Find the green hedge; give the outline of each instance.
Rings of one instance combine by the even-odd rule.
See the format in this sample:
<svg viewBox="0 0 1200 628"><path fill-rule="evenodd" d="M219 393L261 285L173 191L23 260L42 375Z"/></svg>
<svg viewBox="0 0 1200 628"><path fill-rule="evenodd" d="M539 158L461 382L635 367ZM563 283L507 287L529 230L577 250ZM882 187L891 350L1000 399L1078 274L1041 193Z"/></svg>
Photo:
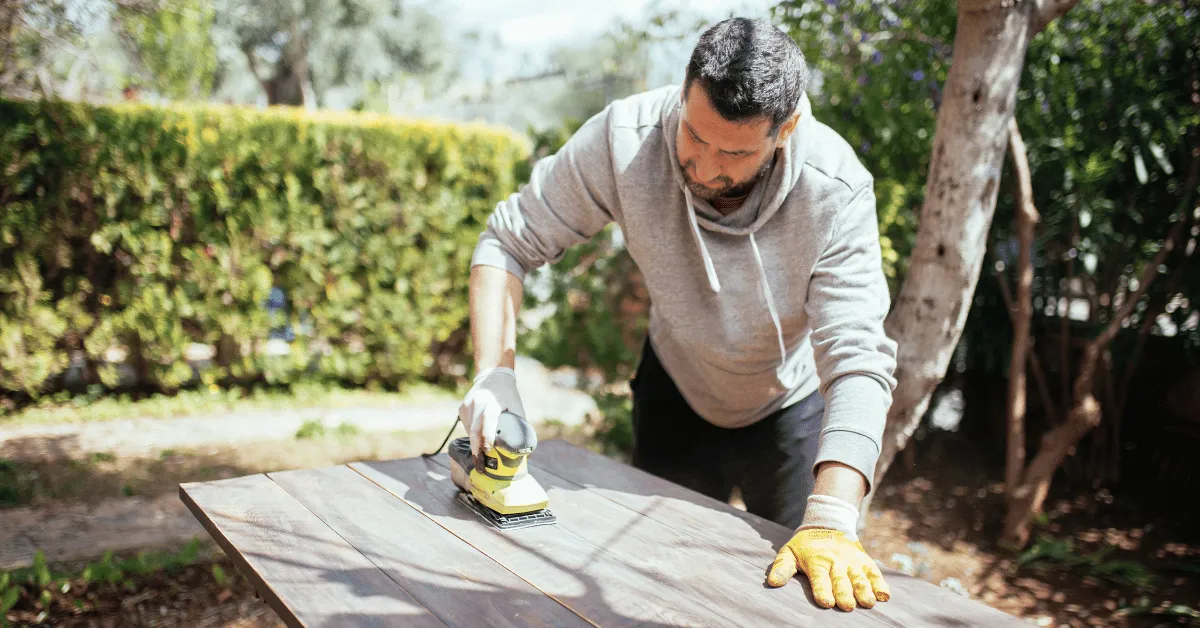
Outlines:
<svg viewBox="0 0 1200 628"><path fill-rule="evenodd" d="M393 385L430 373L437 353L460 359L466 344L468 266L473 245L492 206L517 187L513 169L529 155L528 142L510 131L485 127L427 123L356 114L216 107L86 106L75 103L0 101L0 352L0 389L37 395L58 389L72 356L83 356L83 381L113 387L119 383L118 370L104 358L112 348L121 348L140 386L171 391L197 379L184 354L194 342L216 347L212 367L199 371L201 382L264 381L284 384L312 374L348 382ZM292 348L288 356L267 355L268 339L273 332Z"/></svg>

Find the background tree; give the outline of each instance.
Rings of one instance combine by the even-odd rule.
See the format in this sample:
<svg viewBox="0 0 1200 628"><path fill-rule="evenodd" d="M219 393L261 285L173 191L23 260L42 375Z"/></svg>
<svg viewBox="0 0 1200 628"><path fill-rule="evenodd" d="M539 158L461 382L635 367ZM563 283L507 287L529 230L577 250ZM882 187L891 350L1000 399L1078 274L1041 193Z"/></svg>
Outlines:
<svg viewBox="0 0 1200 628"><path fill-rule="evenodd" d="M220 36L229 40L242 54L249 70L261 86L269 104L303 105L312 107L321 106L333 90L340 88L361 89L365 82L389 80L406 74L427 75L442 69L449 56L440 21L421 9L395 0L304 0L297 2L282 0L219 0L216 24Z"/></svg>
<svg viewBox="0 0 1200 628"><path fill-rule="evenodd" d="M940 381L956 344L963 368L1005 376L1011 342L1008 307L1031 309L1032 358L1038 422L1028 431L1034 440L1049 429L1047 450L1067 454L1090 428L1052 429L1065 422L1058 412L1096 403L1090 391L1096 383L1106 399L1109 364L1118 370L1107 412L1110 429L1099 432L1085 474L1090 482L1112 480L1120 449L1117 440L1141 349L1148 334L1176 333L1181 343L1196 333L1194 280L1181 261L1196 245L1176 238L1189 233L1185 195L1196 188L1188 177L1195 112L1191 87L1196 54L1194 8L1170 2L1128 3L1088 0L1033 39L1015 100L991 100L1015 111L1028 146L1032 205L1041 213L1040 233L1030 253L1029 303L1013 302L1011 283L1006 301L997 282L990 280L950 301L962 308L942 317L947 283L917 301L901 292L891 319L892 330L902 317L942 334L941 342L913 341L910 328L902 335L902 379ZM885 243L899 244L903 261L912 222L886 223L885 199L899 196L902 217L922 206L926 249L915 251L910 262L943 274L953 267L969 278L989 242L998 266L1018 266L1019 236L1011 225L1022 203L1001 194L996 225L986 237L986 198L970 197L957 207L927 196L928 189L947 193L972 181L959 167L945 190L923 184L939 172L929 170L936 121L946 116L949 93L970 96L966 108L976 108L971 82L955 84L948 73L952 50L956 65L967 58L954 4L946 0L885 4L784 3L779 15L822 73L816 112L860 148L862 161L877 175ZM891 424L883 468L919 422L929 395L914 396L912 386L898 394L896 411L913 413ZM1015 431L1010 443L1010 479L1019 484L1032 477L1024 468L1025 436ZM1040 503L1013 506L1007 537L1019 543ZM1102 341L1090 360L1083 360L1085 342L1105 340L1100 331L1116 318L1111 357ZM1062 458L1035 457L1042 495ZM981 169L996 190L1014 188L1001 182L1001 161ZM981 106L998 85L985 77L977 114L996 113L998 106ZM970 227L966 256L955 256L951 237ZM1007 147L1010 131L987 125L980 126ZM1161 270L1171 269L1174 280L1148 282ZM1079 385L1083 364L1092 364L1089 384ZM958 232L945 226L945 219L961 222ZM945 149L959 161L971 153ZM1155 322L1170 307L1170 320ZM922 406L903 407L915 398ZM965 328L961 344L952 341Z"/></svg>
<svg viewBox="0 0 1200 628"><path fill-rule="evenodd" d="M1010 441L1009 513L1004 528L1004 539L1021 546L1028 540L1033 515L1040 512L1055 473L1088 435L1090 450L1080 463L1089 482L1117 482L1123 441L1123 421L1148 335L1172 338L1184 348L1196 349L1200 274L1190 261L1196 249L1196 204L1200 157L1200 31L1195 24L1195 10L1174 2L1121 3L1087 0L1077 9L1052 26L1034 42L1017 113L1022 130L1029 138L1030 199L1047 219L1039 243L1034 243L1041 267L1028 269L1029 293L1013 305L1037 313L1033 332L1039 364L1047 364L1059 381L1039 386L1044 408L1062 408L1062 415L1047 416L1034 456L1022 470L1024 439ZM997 248L1030 234L1009 234L997 229ZM1012 377L1019 380L1022 364L1013 363ZM999 216L1006 225L1009 206ZM1021 202L1011 206L1020 216Z"/></svg>
<svg viewBox="0 0 1200 628"><path fill-rule="evenodd" d="M0 94L26 98L44 94L56 94L58 85L79 65L79 61L86 55L86 43L82 36L84 25L95 19L105 7L105 2L90 2L86 0L1 0L0 5ZM129 0L130 6L136 6L136 0Z"/></svg>
<svg viewBox="0 0 1200 628"><path fill-rule="evenodd" d="M217 67L216 49L211 31L215 15L212 3L205 0L147 0L143 5L117 4L113 22L114 30L120 38L132 62L133 69L142 86L166 98L177 100L189 99L202 100L210 96Z"/></svg>

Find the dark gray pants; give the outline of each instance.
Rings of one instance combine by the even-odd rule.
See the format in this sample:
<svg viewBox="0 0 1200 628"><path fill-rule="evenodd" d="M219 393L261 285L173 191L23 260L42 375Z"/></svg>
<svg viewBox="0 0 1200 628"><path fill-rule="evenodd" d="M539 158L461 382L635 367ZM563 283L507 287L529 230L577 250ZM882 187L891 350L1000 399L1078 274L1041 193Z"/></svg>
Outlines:
<svg viewBox="0 0 1200 628"><path fill-rule="evenodd" d="M715 426L696 414L682 396L647 341L636 373L631 383L633 394L633 463L635 467L722 501L728 501L734 486L739 488L748 511L793 529L801 524L814 481L812 470L823 420L824 403L819 391L749 426L732 429Z"/></svg>

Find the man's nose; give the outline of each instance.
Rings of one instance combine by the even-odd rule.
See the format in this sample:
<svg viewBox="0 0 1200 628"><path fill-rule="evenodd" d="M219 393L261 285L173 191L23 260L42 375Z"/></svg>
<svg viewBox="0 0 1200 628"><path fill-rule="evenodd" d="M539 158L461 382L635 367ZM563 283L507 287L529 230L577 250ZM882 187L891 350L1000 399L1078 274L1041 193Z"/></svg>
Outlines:
<svg viewBox="0 0 1200 628"><path fill-rule="evenodd" d="M719 177L721 173L719 168L710 160L702 158L695 160L695 176L698 181L702 183L707 183L712 181Z"/></svg>

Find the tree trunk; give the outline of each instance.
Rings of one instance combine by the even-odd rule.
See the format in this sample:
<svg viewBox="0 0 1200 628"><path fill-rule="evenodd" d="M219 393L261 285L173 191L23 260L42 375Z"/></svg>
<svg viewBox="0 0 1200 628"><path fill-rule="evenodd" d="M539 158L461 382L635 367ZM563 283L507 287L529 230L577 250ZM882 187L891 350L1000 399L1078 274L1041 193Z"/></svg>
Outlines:
<svg viewBox="0 0 1200 628"><path fill-rule="evenodd" d="M953 58L938 115L931 162L917 237L906 279L886 323L887 333L900 344L896 374L898 385L888 417L874 480L878 486L898 451L906 444L928 407L932 393L944 374L962 331L986 249L986 239L996 203L998 182L1008 137L1015 96L1033 26L1033 3L992 0L960 0Z"/></svg>
<svg viewBox="0 0 1200 628"><path fill-rule="evenodd" d="M927 409L936 386L944 376L954 350L960 338L986 250L986 239L994 212L1002 162L1006 150L1016 93L1030 39L1051 21L1074 5L1077 0L1040 0L1016 2L1005 0L959 0L953 57L937 119L932 156L917 237L907 277L884 328L899 345L896 374L898 382L885 427L873 485L878 487L895 457L911 437ZM871 499L871 494L861 503L859 527L865 527Z"/></svg>
<svg viewBox="0 0 1200 628"><path fill-rule="evenodd" d="M1067 420L1049 431L1043 436L1039 451L1025 472L1021 483L1009 486L1008 509L1001 541L1015 547L1022 547L1028 542L1031 525L1031 515L1040 511L1047 495L1051 479L1059 466L1074 450L1076 445L1088 432L1099 424L1102 416L1100 405L1092 393L1094 371L1099 351L1095 344L1091 344L1084 352L1081 361L1081 371L1075 381L1074 394L1075 399L1067 415Z"/></svg>
<svg viewBox="0 0 1200 628"><path fill-rule="evenodd" d="M251 73L259 82L266 96L269 105L305 106L309 109L315 108L315 96L312 89L307 58L307 46L302 32L297 24L293 23L289 31L289 40L281 51L278 59L270 69L270 77L264 78L259 67L257 54L252 44L244 43L241 48Z"/></svg>
<svg viewBox="0 0 1200 628"><path fill-rule="evenodd" d="M1007 448L1005 481L1009 492L1016 488L1025 464L1026 370L1029 349L1032 312L1032 295L1033 271L1031 259L1035 225L1040 218L1033 202L1031 178L1025 147L1015 120L1011 118L1009 144L1011 157L1017 179L1016 228L1020 247L1015 271L1016 277L1015 300L1013 306L1013 333L1007 403Z"/></svg>

